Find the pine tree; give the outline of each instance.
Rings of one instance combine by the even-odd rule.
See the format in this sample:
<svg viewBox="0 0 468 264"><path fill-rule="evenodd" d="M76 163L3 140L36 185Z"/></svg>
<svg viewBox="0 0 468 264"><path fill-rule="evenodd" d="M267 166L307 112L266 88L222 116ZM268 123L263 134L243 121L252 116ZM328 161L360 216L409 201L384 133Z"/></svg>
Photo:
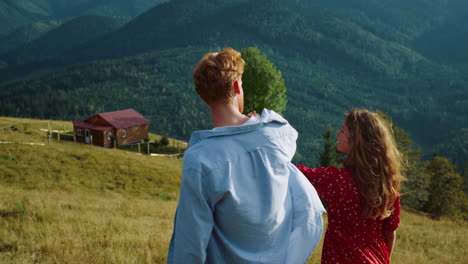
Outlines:
<svg viewBox="0 0 468 264"><path fill-rule="evenodd" d="M318 161L316 165L317 167L336 166L338 165L336 151L336 147L334 142L332 139L331 135L332 135L330 126L328 126L324 134L323 133L324 145L323 151L318 154Z"/></svg>

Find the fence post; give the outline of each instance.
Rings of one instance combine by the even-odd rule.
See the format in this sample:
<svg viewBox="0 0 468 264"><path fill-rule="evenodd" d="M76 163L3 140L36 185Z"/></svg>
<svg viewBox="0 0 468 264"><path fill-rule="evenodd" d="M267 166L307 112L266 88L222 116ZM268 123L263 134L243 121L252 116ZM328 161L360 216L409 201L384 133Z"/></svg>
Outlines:
<svg viewBox="0 0 468 264"><path fill-rule="evenodd" d="M93 145L93 136L91 133L90 138L90 145Z"/></svg>
<svg viewBox="0 0 468 264"><path fill-rule="evenodd" d="M57 132L57 139L59 143L60 141L60 132Z"/></svg>
<svg viewBox="0 0 468 264"><path fill-rule="evenodd" d="M147 154L150 155L150 141L148 141L147 144Z"/></svg>
<svg viewBox="0 0 468 264"><path fill-rule="evenodd" d="M142 143L138 143L138 153L142 153L141 152L140 144Z"/></svg>

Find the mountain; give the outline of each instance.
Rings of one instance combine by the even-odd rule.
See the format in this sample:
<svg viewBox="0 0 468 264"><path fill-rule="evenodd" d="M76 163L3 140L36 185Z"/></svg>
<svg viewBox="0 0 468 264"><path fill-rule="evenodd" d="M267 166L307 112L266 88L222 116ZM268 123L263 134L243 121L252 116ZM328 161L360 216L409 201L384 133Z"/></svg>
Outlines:
<svg viewBox="0 0 468 264"><path fill-rule="evenodd" d="M101 61L69 67L65 70L37 80L26 80L2 86L0 93L6 99L1 102L3 111L12 113L17 116L36 116L45 118L57 115L63 120L81 119L93 115L97 112L106 112L110 109L117 110L124 106L136 109L151 121L150 129L164 135L187 139L194 127L209 127L208 110L198 98L190 82L192 67L205 51L201 48L187 48L154 52L122 59Z"/></svg>
<svg viewBox="0 0 468 264"><path fill-rule="evenodd" d="M430 31L422 35L413 41L413 45L415 49L425 56L437 62L448 64L468 64L468 26L468 13L464 16L454 17ZM466 10L468 10L468 4L467 2Z"/></svg>
<svg viewBox="0 0 468 264"><path fill-rule="evenodd" d="M133 17L157 5L167 1L168 0L76 0L72 1L52 0L2 0L0 3L0 23L3 27L0 27L0 34L5 34L9 33L22 25L53 20L68 20L79 16L88 15L115 16L122 16Z"/></svg>
<svg viewBox="0 0 468 264"><path fill-rule="evenodd" d="M324 7L343 16L383 39L394 41L407 45L423 55L440 63L468 64L468 20L468 1L462 0L417 0L413 1L397 0L381 0L377 1L361 0L306 0L312 3Z"/></svg>
<svg viewBox="0 0 468 264"><path fill-rule="evenodd" d="M61 24L57 21L50 21L48 22L40 22L24 25L19 27L11 33L0 37L0 43L2 43L0 46L0 55L6 53L10 50L16 48L34 40L38 38L53 28Z"/></svg>
<svg viewBox="0 0 468 264"><path fill-rule="evenodd" d="M11 32L21 25L30 24L40 21L48 20L49 11L41 7L38 2L30 0L21 1L11 0L5 0L0 2L0 24L2 25L0 28L0 34L7 34Z"/></svg>
<svg viewBox="0 0 468 264"><path fill-rule="evenodd" d="M315 154L321 147L321 135L328 125L339 128L344 112L353 107L364 107L387 112L398 125L411 133L415 142L428 154L435 151L442 155L446 154L459 164L468 159L468 151L462 143L468 139L463 126L467 123L468 101L467 94L468 80L463 69L450 65L444 65L419 52L407 42L416 36L405 33L403 26L371 30L368 25L379 28L370 18L366 23L359 23L333 8L303 1L271 0L239 0L235 1L215 0L174 0L155 7L140 15L116 31L89 41L54 58L0 71L0 77L11 82L0 85L0 115L7 115L63 119L85 118L99 112L117 110L130 107L136 108L150 120L152 131L188 140L191 130L210 128L208 109L194 93L191 74L194 65L203 54L229 45L239 50L249 46L256 46L269 57L283 73L288 89L288 104L285 116L299 132L298 151L294 161L314 165ZM404 42L377 33L387 30L394 36L406 34L407 38ZM427 9L417 18L417 9L412 9L411 19L425 21ZM20 76L29 76L34 79L12 81ZM401 25L396 22L385 22L389 25ZM435 27L421 31L431 32Z"/></svg>
<svg viewBox="0 0 468 264"><path fill-rule="evenodd" d="M35 40L31 41L16 49L10 51L5 55L0 58L9 65L27 64L31 62L44 60L48 58L52 58L61 55L62 53L77 47L93 39L114 31L128 21L124 18L107 17L90 15L75 18L65 23L58 27L51 30Z"/></svg>
<svg viewBox="0 0 468 264"><path fill-rule="evenodd" d="M265 44L286 54L304 56L308 58L322 60L335 66L344 67L349 71L359 67L363 71L398 74L403 65L423 60L423 57L398 43L388 42L364 30L360 26L333 14L325 9L299 2L277 1L248 1L244 0L228 1L201 0L197 1L176 0L148 11L115 32L89 42L61 56L54 63L58 66L101 59L115 58L134 55L144 52L193 45L209 45L216 47L232 45L242 47Z"/></svg>
<svg viewBox="0 0 468 264"><path fill-rule="evenodd" d="M373 33L389 40L407 43L415 38L437 26L444 22L447 18L463 9L463 4L466 8L466 1L462 0L416 0L412 1L398 0L306 0L319 6L327 8L343 16L364 27Z"/></svg>

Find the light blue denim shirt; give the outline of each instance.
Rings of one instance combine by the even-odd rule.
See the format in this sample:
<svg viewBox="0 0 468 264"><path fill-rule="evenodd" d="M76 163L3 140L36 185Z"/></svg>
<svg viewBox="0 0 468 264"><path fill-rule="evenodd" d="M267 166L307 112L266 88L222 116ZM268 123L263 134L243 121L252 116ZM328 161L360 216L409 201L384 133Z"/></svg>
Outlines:
<svg viewBox="0 0 468 264"><path fill-rule="evenodd" d="M169 249L168 263L192 264L197 263L305 263L320 239L323 228L321 214L325 211L314 188L291 162L296 149L297 132L286 120L271 110L264 110L259 118L242 126L215 128L211 130L194 132L184 156L179 202L174 223L174 230Z"/></svg>

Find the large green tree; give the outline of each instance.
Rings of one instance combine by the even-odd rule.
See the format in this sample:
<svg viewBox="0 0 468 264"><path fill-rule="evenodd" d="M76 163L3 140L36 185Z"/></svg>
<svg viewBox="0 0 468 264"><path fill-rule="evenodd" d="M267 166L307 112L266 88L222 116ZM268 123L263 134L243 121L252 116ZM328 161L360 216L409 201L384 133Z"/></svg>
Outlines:
<svg viewBox="0 0 468 264"><path fill-rule="evenodd" d="M430 194L427 206L428 211L436 216L461 217L466 213L466 195L463 191L463 177L454 169L457 167L446 158L435 155L431 161L426 162L424 166L426 171L431 177Z"/></svg>
<svg viewBox="0 0 468 264"><path fill-rule="evenodd" d="M402 198L402 204L418 210L424 210L429 198L429 194L428 190L430 182L430 176L425 173L421 159L421 150L415 148L413 142L410 138L410 134L402 129L395 125L390 117L379 110L378 114L388 123L392 130L399 150L403 155L404 175L406 179L402 184L401 188Z"/></svg>
<svg viewBox="0 0 468 264"><path fill-rule="evenodd" d="M287 101L286 96L286 88L284 79L282 77L281 71L277 69L275 65L268 59L266 55L261 54L260 50L254 47L250 47L242 50L242 58L246 61L244 73L242 78L245 97L245 104L244 108L246 112L255 111L261 111L265 108L269 109L281 114L286 108Z"/></svg>

